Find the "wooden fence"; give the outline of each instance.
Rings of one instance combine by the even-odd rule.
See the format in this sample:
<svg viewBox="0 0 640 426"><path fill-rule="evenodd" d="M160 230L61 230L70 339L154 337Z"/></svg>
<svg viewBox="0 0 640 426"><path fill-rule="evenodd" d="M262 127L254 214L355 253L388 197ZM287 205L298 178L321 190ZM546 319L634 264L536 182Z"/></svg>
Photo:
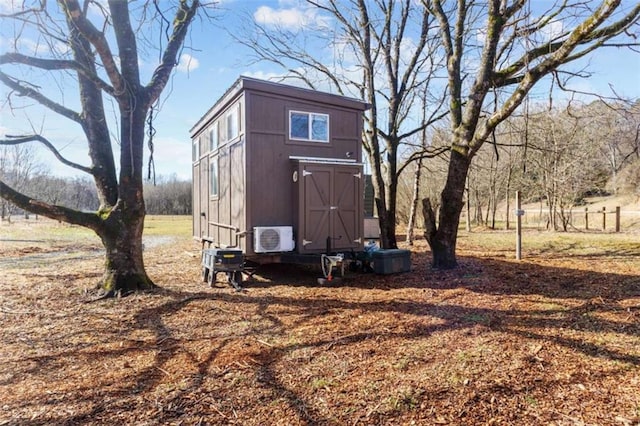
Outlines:
<svg viewBox="0 0 640 426"><path fill-rule="evenodd" d="M563 212L568 231L617 232L640 231L640 210L625 209L617 206L593 208L581 207ZM533 208L529 206L523 210L522 221L522 227L531 229L535 228L542 230L553 228L546 206L539 208ZM492 226L496 229L506 229L506 217L504 209L496 211L495 220L489 217L485 226ZM511 209L509 215L509 229L515 229L516 223L515 210ZM556 222L559 229L563 229L563 219L557 212ZM464 214L461 219L461 226L466 226L466 217ZM478 226L476 222L472 221L471 226Z"/></svg>
<svg viewBox="0 0 640 426"><path fill-rule="evenodd" d="M615 211L611 211L607 212L606 207L602 207L602 209L599 213L598 211L589 212L587 207L585 207L584 212L584 216L585 230L589 230L589 215L597 215L601 216L601 230L605 231L607 228L607 214L614 214L615 232L620 232L620 222L621 210L619 206L615 206Z"/></svg>
<svg viewBox="0 0 640 426"><path fill-rule="evenodd" d="M605 207L591 210L587 207L563 213L568 216L568 229L577 230L619 232L632 229L640 229L640 211L628 210L622 210L620 206L608 209ZM540 228L544 228L548 226L549 220L549 213L543 210L527 209L523 217L523 225L529 227L534 226ZM561 219L557 223L562 224Z"/></svg>

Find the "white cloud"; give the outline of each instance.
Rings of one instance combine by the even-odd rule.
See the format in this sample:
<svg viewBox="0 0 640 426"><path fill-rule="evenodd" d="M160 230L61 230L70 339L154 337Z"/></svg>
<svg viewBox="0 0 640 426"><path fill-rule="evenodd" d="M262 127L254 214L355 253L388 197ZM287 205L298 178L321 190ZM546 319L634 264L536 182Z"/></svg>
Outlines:
<svg viewBox="0 0 640 426"><path fill-rule="evenodd" d="M256 71L246 71L241 74L247 77L254 78L262 80L275 81L279 81L283 80L286 76L286 74L279 72L268 72L260 70Z"/></svg>
<svg viewBox="0 0 640 426"><path fill-rule="evenodd" d="M178 71L188 73L198 68L200 64L198 59L186 53L181 55L177 68Z"/></svg>
<svg viewBox="0 0 640 426"><path fill-rule="evenodd" d="M274 9L268 6L261 6L254 12L254 18L257 23L269 26L276 26L295 30L314 25L320 27L326 26L327 22L326 18L319 15L315 9L309 8L304 9L297 7Z"/></svg>
<svg viewBox="0 0 640 426"><path fill-rule="evenodd" d="M546 41L553 40L563 34L564 28L563 22L558 20L551 20L548 25L541 29L541 32Z"/></svg>
<svg viewBox="0 0 640 426"><path fill-rule="evenodd" d="M172 137L162 137L154 138L154 158L155 168L157 175L163 175L168 176L175 173L179 179L190 180L192 167L191 158L191 144L187 134L187 138L179 140ZM148 152L144 153L146 157L145 162L148 158Z"/></svg>

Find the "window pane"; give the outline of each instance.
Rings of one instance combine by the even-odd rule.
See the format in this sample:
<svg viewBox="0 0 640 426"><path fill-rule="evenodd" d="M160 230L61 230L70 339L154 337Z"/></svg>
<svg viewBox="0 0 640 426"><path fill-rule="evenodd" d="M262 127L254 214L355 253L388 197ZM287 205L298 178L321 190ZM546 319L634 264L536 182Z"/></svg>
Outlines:
<svg viewBox="0 0 640 426"><path fill-rule="evenodd" d="M218 195L218 176L217 157L210 159L210 196L214 196Z"/></svg>
<svg viewBox="0 0 640 426"><path fill-rule="evenodd" d="M308 114L291 113L290 118L290 137L298 139L309 139L309 118Z"/></svg>
<svg viewBox="0 0 640 426"><path fill-rule="evenodd" d="M209 149L211 150L215 150L218 146L218 123L216 122L211 129L209 135Z"/></svg>
<svg viewBox="0 0 640 426"><path fill-rule="evenodd" d="M192 156L193 161L197 161L199 158L199 146L200 138L196 138L193 142L192 149Z"/></svg>
<svg viewBox="0 0 640 426"><path fill-rule="evenodd" d="M312 115L312 140L317 141L328 141L328 116L324 115Z"/></svg>
<svg viewBox="0 0 640 426"><path fill-rule="evenodd" d="M235 107L227 116L227 140L231 140L238 136L239 132L238 121L238 107Z"/></svg>

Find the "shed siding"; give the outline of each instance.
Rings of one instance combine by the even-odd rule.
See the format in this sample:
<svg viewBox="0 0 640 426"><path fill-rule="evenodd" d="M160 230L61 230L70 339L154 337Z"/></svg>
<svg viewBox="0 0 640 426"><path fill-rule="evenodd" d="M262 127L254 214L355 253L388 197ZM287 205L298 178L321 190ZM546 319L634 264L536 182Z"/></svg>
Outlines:
<svg viewBox="0 0 640 426"><path fill-rule="evenodd" d="M362 112L367 105L353 99L251 79L241 78L198 122L192 129L192 139L198 138L201 155L200 160L194 162L194 186L199 185L199 190L194 189L194 195L200 193L199 206L194 198L194 237L209 236L217 246L230 246L236 244L235 231L216 225L222 224L249 232L256 226L294 226L297 252L320 252L325 250L327 236L333 235L332 246L337 249L360 248L359 238L362 233L362 181L360 177L361 166L343 163L361 160ZM329 116L329 143L289 139L289 115L290 111L324 114ZM338 165L323 165L317 169L319 185L324 185L327 197L312 195L312 188L300 189L301 180L294 181L293 172L301 166L291 157L338 159ZM228 142L221 136L219 147L209 148L208 131L217 120L221 135L226 131L225 113L240 104L240 137ZM210 196L209 161L218 160L219 190L217 196ZM251 234L239 239L240 247L248 255L255 254ZM302 234L314 233L314 244L302 246ZM340 204L339 212L331 210L332 203ZM202 221L195 217L203 212L207 215Z"/></svg>

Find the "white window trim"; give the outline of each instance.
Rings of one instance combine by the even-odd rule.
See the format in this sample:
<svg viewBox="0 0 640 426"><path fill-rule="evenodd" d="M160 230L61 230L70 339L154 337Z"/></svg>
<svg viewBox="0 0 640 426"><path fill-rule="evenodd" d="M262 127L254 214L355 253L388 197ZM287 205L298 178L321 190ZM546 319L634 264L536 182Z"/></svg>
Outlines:
<svg viewBox="0 0 640 426"><path fill-rule="evenodd" d="M289 110L289 139L296 141L301 141L317 143L330 143L330 115L325 113L321 113L293 110ZM309 126L308 130L309 138L305 138L295 137L291 134L292 130L291 122L293 114L307 115L309 118ZM326 140L314 139L312 137L313 116L321 116L326 117L327 129L326 133L327 137Z"/></svg>

